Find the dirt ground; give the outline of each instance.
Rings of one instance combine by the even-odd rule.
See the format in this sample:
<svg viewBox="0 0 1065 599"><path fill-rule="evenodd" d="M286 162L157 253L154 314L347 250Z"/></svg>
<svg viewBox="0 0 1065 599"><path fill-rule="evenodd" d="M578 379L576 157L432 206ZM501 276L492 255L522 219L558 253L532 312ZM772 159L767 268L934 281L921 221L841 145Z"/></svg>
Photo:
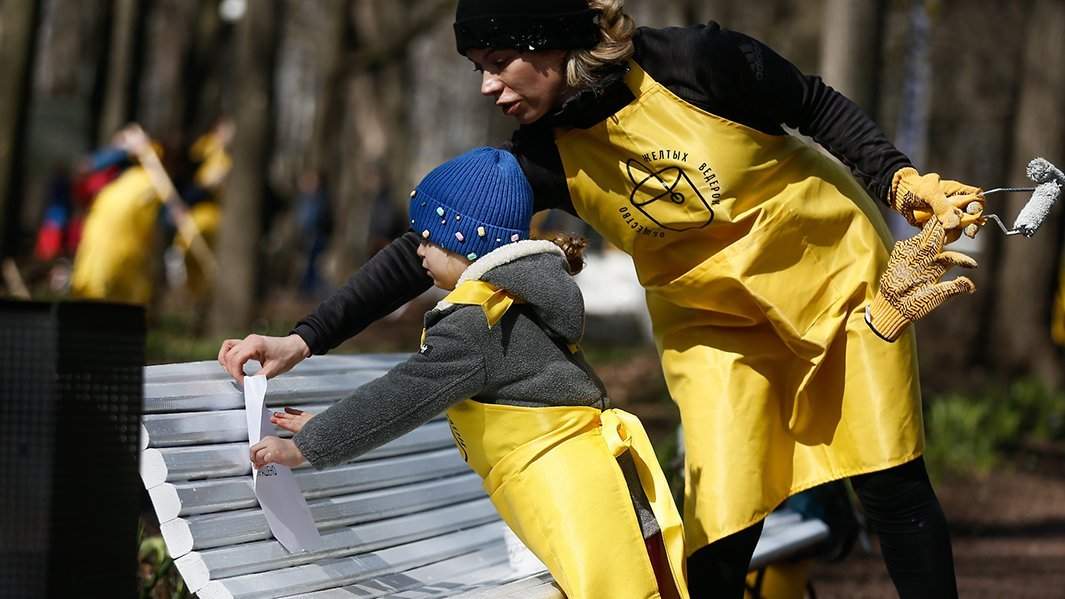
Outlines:
<svg viewBox="0 0 1065 599"><path fill-rule="evenodd" d="M1017 452L1000 468L986 476L952 478L938 482L937 491L951 527L959 595L964 598L1065 598L1065 446L1031 446ZM820 564L814 569L813 580L818 599L837 598L897 598L874 541L874 554L869 554L858 547L842 563Z"/></svg>

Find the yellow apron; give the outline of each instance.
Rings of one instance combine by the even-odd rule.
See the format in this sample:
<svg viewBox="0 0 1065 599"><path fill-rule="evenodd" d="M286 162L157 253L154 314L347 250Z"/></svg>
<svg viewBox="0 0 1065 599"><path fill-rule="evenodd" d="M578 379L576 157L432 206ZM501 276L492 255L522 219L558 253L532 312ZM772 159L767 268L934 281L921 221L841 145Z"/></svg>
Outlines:
<svg viewBox="0 0 1065 599"><path fill-rule="evenodd" d="M74 297L106 300L146 305L152 297L152 255L158 215L161 202L145 170L139 166L132 166L101 190L92 205L85 220L83 235L76 254L71 279L71 292Z"/></svg>
<svg viewBox="0 0 1065 599"><path fill-rule="evenodd" d="M627 484L616 458L627 451L633 458L643 490L659 525L677 593L687 599L684 565L683 527L666 480L640 421L635 416L616 409L602 411L592 407L517 407L466 400L449 409L447 413L457 447L465 460L484 480L484 487L501 517L530 550L541 559L569 599L636 599L661 597ZM481 305L491 326L497 323L515 299L483 281L467 281L444 299L448 303Z"/></svg>
<svg viewBox="0 0 1065 599"><path fill-rule="evenodd" d="M890 467L916 458L924 447L914 340L910 332L893 345L877 339L863 321L863 310L887 261L890 234L874 204L844 168L794 136L766 134L701 110L676 97L634 64L625 79L636 100L590 129L558 129L555 134L573 204L580 217L632 257L645 290L670 394L678 404L685 433L687 481L684 513L689 552L759 521L789 495L831 480Z"/></svg>

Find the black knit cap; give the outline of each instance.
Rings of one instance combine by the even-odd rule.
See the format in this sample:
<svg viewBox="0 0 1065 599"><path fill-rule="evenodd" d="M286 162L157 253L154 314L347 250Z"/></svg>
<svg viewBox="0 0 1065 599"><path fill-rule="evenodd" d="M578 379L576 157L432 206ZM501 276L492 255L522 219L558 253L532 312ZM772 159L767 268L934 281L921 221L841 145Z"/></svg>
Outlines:
<svg viewBox="0 0 1065 599"><path fill-rule="evenodd" d="M454 27L457 51L464 56L467 50L480 48L528 50L563 49L570 50L592 48L599 42L598 11L588 8L587 0L459 0Z"/></svg>

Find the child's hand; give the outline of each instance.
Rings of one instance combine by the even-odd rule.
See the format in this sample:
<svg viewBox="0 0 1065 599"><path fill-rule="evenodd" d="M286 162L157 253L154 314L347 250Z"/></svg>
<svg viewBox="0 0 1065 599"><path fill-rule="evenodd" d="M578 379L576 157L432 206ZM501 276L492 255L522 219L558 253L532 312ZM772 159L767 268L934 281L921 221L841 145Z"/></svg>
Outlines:
<svg viewBox="0 0 1065 599"><path fill-rule="evenodd" d="M257 470L272 462L290 467L298 466L304 462L304 457L299 449L291 439L282 439L272 436L267 436L250 448L250 460Z"/></svg>
<svg viewBox="0 0 1065 599"><path fill-rule="evenodd" d="M294 433L298 433L309 420L314 417L314 414L305 412L294 408L286 407L283 412L274 412L271 416L270 420L275 426Z"/></svg>

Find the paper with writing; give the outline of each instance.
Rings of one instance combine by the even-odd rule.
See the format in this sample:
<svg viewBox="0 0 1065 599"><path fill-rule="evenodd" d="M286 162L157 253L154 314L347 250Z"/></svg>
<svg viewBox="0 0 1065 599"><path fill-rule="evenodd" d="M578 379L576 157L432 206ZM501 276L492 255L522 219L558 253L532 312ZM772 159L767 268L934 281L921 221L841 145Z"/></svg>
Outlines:
<svg viewBox="0 0 1065 599"><path fill-rule="evenodd" d="M310 551L321 547L322 541L308 506L290 469L280 464L269 464L261 469L253 469L253 481L254 491L273 535L289 552ZM256 444L265 436L276 435L276 429L270 421L270 415L265 406L265 395L268 381L264 376L245 376L244 392L249 441L249 446Z"/></svg>

